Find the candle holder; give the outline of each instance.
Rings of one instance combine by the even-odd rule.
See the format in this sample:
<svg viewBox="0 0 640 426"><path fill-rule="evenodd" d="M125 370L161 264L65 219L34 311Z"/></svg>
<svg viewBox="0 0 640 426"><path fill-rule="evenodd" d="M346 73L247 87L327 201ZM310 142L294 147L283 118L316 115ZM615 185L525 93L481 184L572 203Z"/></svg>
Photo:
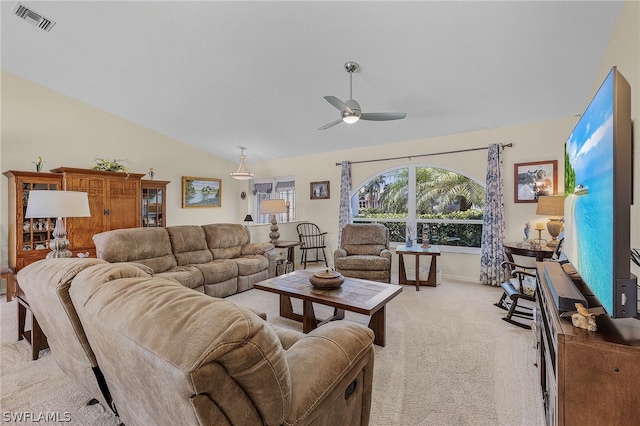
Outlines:
<svg viewBox="0 0 640 426"><path fill-rule="evenodd" d="M545 245L547 244L547 240L546 239L542 239L541 234L544 229L544 224L542 223L537 223L536 226L536 231L538 231L539 235L538 239L533 240L541 247L543 245L543 241Z"/></svg>

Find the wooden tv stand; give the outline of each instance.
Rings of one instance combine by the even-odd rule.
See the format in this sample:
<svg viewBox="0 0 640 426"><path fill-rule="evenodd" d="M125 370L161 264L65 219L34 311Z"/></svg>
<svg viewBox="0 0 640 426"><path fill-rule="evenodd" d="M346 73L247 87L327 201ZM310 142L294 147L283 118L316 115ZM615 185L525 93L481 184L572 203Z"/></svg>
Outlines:
<svg viewBox="0 0 640 426"><path fill-rule="evenodd" d="M537 307L535 317L538 352L537 357L546 421L547 425L583 425L588 424L625 425L636 424L640 418L640 320L631 318L613 320L604 314L596 318L598 331L592 332L572 326L570 315L565 318L559 315L543 270L543 262L537 262L538 284L536 290ZM579 277L571 278L592 307L595 300Z"/></svg>

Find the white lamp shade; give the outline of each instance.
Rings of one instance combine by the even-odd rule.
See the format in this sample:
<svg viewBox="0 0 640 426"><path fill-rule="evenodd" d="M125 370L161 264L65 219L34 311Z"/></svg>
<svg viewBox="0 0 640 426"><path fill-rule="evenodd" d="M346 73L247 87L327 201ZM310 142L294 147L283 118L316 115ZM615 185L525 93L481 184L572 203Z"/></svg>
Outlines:
<svg viewBox="0 0 640 426"><path fill-rule="evenodd" d="M260 210L261 214L271 214L286 213L287 209L286 207L285 200L281 199L270 199L268 200L263 200L260 205Z"/></svg>
<svg viewBox="0 0 640 426"><path fill-rule="evenodd" d="M29 192L29 196L25 218L50 218L54 217L58 218L71 217L89 217L90 213L87 192L69 191L43 190L34 190Z"/></svg>

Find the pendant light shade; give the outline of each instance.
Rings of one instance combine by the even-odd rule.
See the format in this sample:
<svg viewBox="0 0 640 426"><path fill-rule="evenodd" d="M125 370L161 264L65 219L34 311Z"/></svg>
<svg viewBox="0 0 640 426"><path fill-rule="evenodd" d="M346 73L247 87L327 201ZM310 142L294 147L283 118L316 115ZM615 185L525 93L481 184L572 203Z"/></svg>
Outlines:
<svg viewBox="0 0 640 426"><path fill-rule="evenodd" d="M244 147L241 148L240 163L238 168L236 172L231 172L230 175L233 178L239 180L248 180L253 178L253 173L248 170L245 165L245 160L246 156L244 154Z"/></svg>

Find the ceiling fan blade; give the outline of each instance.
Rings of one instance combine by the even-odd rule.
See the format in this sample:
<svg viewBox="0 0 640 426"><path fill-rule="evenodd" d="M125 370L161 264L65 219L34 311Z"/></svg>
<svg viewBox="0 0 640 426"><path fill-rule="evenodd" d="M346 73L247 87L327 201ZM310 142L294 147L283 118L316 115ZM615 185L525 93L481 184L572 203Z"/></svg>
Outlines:
<svg viewBox="0 0 640 426"><path fill-rule="evenodd" d="M366 120L377 121L385 121L403 119L406 117L406 113L362 113L360 119Z"/></svg>
<svg viewBox="0 0 640 426"><path fill-rule="evenodd" d="M319 130L324 130L334 126L341 123L342 121L342 119L338 119L323 126L318 129Z"/></svg>
<svg viewBox="0 0 640 426"><path fill-rule="evenodd" d="M353 110L343 102L334 96L325 96L324 98L331 104L335 107L341 111L346 111L353 114Z"/></svg>

